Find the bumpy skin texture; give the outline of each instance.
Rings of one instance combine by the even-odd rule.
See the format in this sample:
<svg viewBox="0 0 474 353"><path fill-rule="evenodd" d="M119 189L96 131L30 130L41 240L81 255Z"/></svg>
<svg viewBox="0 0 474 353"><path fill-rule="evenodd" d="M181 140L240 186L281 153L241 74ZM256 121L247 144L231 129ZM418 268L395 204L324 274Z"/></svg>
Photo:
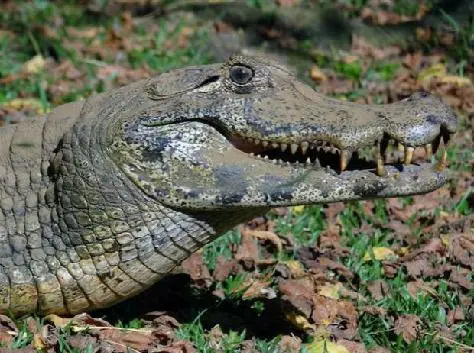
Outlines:
<svg viewBox="0 0 474 353"><path fill-rule="evenodd" d="M377 176L371 168L354 168L341 172L315 165L285 164L251 155L249 151L264 152L270 147L326 141L341 151L354 151L363 146L370 146L388 136L410 147L430 143L441 134L448 135L455 131L457 122L453 112L437 98L424 94L417 94L404 101L385 106L364 106L331 99L320 95L299 81L285 68L259 58L233 57L227 63L176 70L75 103L60 106L47 116L0 128L0 311L9 311L16 315L34 312L68 314L105 307L143 291L169 272L184 259L227 229L274 206L318 203L413 194L434 190L444 183L446 174L427 163L415 165L386 165L384 176Z"/></svg>

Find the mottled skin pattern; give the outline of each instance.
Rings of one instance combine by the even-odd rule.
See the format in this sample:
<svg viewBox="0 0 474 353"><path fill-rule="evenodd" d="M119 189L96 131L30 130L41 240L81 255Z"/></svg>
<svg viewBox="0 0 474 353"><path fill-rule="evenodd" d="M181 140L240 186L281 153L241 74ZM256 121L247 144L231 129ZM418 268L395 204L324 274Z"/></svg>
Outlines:
<svg viewBox="0 0 474 353"><path fill-rule="evenodd" d="M233 57L227 63L177 70L77 102L58 107L50 115L0 128L0 311L9 311L16 315L34 312L68 314L105 307L143 291L169 272L193 252L238 223L260 214L272 206L322 203L428 192L441 186L447 178L442 169L429 163L386 164L381 176L375 175L373 167L335 170L313 164L287 164L251 155L251 151L264 152L272 146L277 150L295 147L306 150L305 143L330 142L339 154L356 151L360 147L380 144L384 137L396 139L407 148L439 141L439 135L448 136L456 130L456 117L438 98L419 93L404 101L385 106L358 105L324 97L299 81L282 66L257 58Z"/></svg>

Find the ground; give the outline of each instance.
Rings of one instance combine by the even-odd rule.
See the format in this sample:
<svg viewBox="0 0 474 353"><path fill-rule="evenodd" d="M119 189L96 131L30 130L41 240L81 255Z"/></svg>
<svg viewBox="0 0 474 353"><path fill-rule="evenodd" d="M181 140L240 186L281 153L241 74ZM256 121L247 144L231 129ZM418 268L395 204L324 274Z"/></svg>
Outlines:
<svg viewBox="0 0 474 353"><path fill-rule="evenodd" d="M368 38L354 34L348 48L316 45L313 37L303 38L300 32L266 22L257 23L259 42L245 40L245 26L223 16L208 16L179 6L184 1L87 1L8 1L3 1L0 20L0 123L24 120L66 102L77 100L172 68L212 62L238 50L248 53L266 53L284 60L320 93L359 102L377 104L398 100L422 89L440 95L461 117L461 129L447 151L453 179L443 188L430 194L405 198L276 209L231 231L188 259L181 269L145 293L108 310L80 315L72 319L54 316L13 318L4 313L0 317L0 351L81 352L151 352L174 353L207 352L443 352L474 352L474 241L473 150L472 131L474 111L474 21L461 22L445 12L438 27L415 27L413 42L395 41L376 48ZM284 15L286 10L314 11L331 4L343 20L360 20L367 25L401 25L426 18L437 5L438 1L377 0L313 1L295 0L241 1L253 13ZM213 8L223 1L196 1Z"/></svg>

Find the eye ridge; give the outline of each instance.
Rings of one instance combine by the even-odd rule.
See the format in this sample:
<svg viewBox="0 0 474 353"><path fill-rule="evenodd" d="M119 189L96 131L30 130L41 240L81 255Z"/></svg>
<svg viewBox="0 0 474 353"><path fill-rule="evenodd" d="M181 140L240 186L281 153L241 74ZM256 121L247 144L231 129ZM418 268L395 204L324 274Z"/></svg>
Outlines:
<svg viewBox="0 0 474 353"><path fill-rule="evenodd" d="M249 67L245 65L234 65L230 67L229 72L229 76L231 80L235 83L239 85L244 85L250 82L252 79L254 75L254 71Z"/></svg>

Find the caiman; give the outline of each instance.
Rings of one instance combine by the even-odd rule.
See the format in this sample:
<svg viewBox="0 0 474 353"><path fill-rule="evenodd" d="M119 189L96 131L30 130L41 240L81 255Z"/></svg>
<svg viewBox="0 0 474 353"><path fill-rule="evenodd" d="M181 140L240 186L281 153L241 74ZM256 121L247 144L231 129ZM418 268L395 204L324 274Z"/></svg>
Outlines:
<svg viewBox="0 0 474 353"><path fill-rule="evenodd" d="M416 93L401 101L385 105L364 105L325 97L300 81L285 67L262 58L233 56L225 63L179 69L56 108L51 113L16 124L5 125L0 130L0 311L18 315L35 312L40 314L55 313L65 315L107 307L143 291L171 271L192 253L232 227L277 206L314 204L425 193L439 188L447 180L445 145L457 128L457 119L452 110L439 99L427 93ZM413 154L417 147L425 150L425 158L414 163ZM390 157L392 153L394 143L404 147L399 159ZM373 150L373 156L362 157L361 150Z"/></svg>

